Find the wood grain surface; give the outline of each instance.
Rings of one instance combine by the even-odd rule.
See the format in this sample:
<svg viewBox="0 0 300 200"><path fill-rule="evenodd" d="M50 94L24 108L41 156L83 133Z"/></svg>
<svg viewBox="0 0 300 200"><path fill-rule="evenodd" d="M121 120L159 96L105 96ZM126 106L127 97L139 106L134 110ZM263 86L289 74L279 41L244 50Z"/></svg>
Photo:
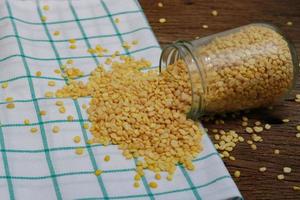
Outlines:
<svg viewBox="0 0 300 200"><path fill-rule="evenodd" d="M295 126L300 123L300 103L295 103L294 98L295 94L300 93L300 80L298 80L292 94L272 110L258 110L252 111L247 115L252 123L257 120L273 125L271 129L262 133L263 142L257 144L257 150L252 150L248 144L242 143L238 145L232 154L236 157L236 161L224 160L227 167L231 174L236 170L241 170L241 177L235 180L241 192L246 200L278 199L295 200L300 200L300 191L293 191L292 186L300 186L300 138L296 138L296 131ZM158 0L139 0L153 29L162 47L167 44L179 39L191 40L198 36L201 37L243 25L255 22L270 22L280 27L295 46L299 57L300 51L300 0L201 0L161 0L165 6L161 8L157 6ZM215 128L227 130L235 130L247 139L251 136L246 134L241 124L241 116L236 118L226 117L224 125L215 125L214 122L203 122L205 127L211 130ZM277 180L277 175L282 173L285 166L292 167L292 173L285 175L285 180L281 181ZM211 10L217 10L219 15L215 17L211 15ZM262 166L267 167L267 171L263 173L258 170ZM163 24L159 23L159 18L166 18L167 22ZM290 123L282 123L280 120L286 118L290 119ZM280 155L274 155L274 149L280 149ZM285 24L289 21L293 22L292 27ZM207 29L201 28L204 24L208 25Z"/></svg>

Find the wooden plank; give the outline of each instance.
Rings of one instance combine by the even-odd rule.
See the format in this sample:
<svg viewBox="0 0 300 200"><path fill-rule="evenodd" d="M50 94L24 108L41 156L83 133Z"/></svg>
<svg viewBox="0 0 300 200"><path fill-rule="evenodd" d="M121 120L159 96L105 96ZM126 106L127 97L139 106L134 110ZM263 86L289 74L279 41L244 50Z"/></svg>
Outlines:
<svg viewBox="0 0 300 200"><path fill-rule="evenodd" d="M164 8L159 8L156 4L160 1L152 0L139 0L153 29L159 41L162 46L179 39L191 40L197 36L201 37L239 26L255 22L270 22L280 27L294 44L299 56L300 48L300 0L267 0L263 1L259 0L242 0L238 1L230 0L211 0L207 1L195 0L163 0ZM265 123L271 123L272 129L262 133L264 141L258 144L256 152L252 150L247 143L239 144L232 154L236 157L237 161L232 161L224 160L231 174L236 170L241 170L241 177L236 182L239 188L246 199L260 200L261 199L284 199L291 200L300 199L300 191L293 191L292 186L296 185L300 186L300 139L295 137L296 131L295 126L300 123L300 104L293 101L294 96L297 92L300 93L300 82L298 79L296 88L289 97L288 97L271 111L266 112L262 110L257 110L250 113L249 118L252 123L258 119ZM216 128L227 130L236 130L246 138L250 137L242 129L240 116L235 119L226 117L224 125L216 125L212 122L204 122L204 124L209 130ZM292 173L286 175L284 181L277 180L277 175L281 173L284 166L288 166L293 169ZM258 168L263 166L268 167L265 173L258 172ZM219 14L216 18L210 14L212 10L217 10ZM291 121L285 124L279 122L284 118L289 118ZM159 18L166 18L167 22L163 24L159 23ZM280 154L276 155L273 153L274 149L280 149ZM287 21L293 21L293 26L286 26ZM208 29L202 29L203 24L208 25Z"/></svg>

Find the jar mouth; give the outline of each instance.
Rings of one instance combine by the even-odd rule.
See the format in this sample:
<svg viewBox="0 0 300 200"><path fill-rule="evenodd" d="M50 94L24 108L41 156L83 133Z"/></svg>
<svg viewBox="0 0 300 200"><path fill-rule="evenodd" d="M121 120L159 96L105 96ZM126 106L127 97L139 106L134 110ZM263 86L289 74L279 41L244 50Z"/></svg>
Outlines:
<svg viewBox="0 0 300 200"><path fill-rule="evenodd" d="M189 76L189 80L191 85L192 95L192 102L191 107L187 115L190 119L196 119L204 114L204 107L205 105L203 95L205 94L206 88L205 82L204 69L201 64L201 61L197 59L193 52L195 52L193 46L190 42L181 40L175 42L170 45L166 46L161 53L159 69L159 73L167 69L170 64L174 64L176 61L181 60L184 62L187 68Z"/></svg>

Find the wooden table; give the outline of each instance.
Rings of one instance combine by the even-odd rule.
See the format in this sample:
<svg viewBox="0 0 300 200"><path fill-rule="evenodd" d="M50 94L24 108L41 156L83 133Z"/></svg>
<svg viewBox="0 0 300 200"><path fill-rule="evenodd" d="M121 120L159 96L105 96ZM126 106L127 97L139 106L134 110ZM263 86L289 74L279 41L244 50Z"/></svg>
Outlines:
<svg viewBox="0 0 300 200"><path fill-rule="evenodd" d="M300 0L294 0L212 0L162 0L164 7L160 9L156 4L160 1L154 0L139 0L159 41L162 46L176 40L181 39L191 40L197 36L201 37L236 27L254 22L260 22L264 21L273 23L281 28L295 45L299 56L300 48ZM293 101L295 94L300 92L300 80L298 80L296 87L291 96L271 111L267 112L260 110L247 114L253 123L257 118L264 123L269 122L272 126L271 130L262 133L264 141L258 144L256 151L252 150L248 144L244 143L239 144L232 154L236 157L236 161L224 160L229 170L232 174L236 170L241 170L241 177L235 180L242 194L247 200L274 199L286 199L293 200L300 199L300 191L294 191L291 187L295 185L300 186L300 138L295 137L296 131L295 126L300 123L300 104ZM216 128L227 130L231 129L236 130L246 138L250 138L249 134L245 133L241 125L241 120L239 116L235 119L229 117L225 119L225 125L216 125L212 122L204 122L205 127L209 129ZM277 180L277 175L283 173L282 170L285 166L291 167L293 171L289 174L286 174L284 182ZM263 173L258 171L259 167L267 166L267 171ZM212 10L217 10L219 14L216 18L210 14ZM163 24L158 22L159 18L166 18L167 22ZM289 123L281 123L281 119L286 118L290 119ZM273 153L274 149L279 149L281 154L277 155ZM293 26L286 26L287 21L293 21ZM201 28L204 24L208 25L207 29Z"/></svg>

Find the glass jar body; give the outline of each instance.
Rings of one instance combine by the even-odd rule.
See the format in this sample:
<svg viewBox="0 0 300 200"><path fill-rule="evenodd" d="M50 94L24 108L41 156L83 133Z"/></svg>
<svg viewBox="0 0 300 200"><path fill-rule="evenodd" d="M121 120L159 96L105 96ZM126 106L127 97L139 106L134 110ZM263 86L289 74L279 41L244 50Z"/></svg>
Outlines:
<svg viewBox="0 0 300 200"><path fill-rule="evenodd" d="M161 58L161 70L166 69L168 65L180 59L185 62L188 69L192 92L192 102L190 110L191 117L198 117L199 115L221 113L268 106L283 98L293 87L297 75L298 65L298 60L294 49L284 36L279 29L271 25L259 23L260 24L251 24L199 39L189 42L183 41L179 41L164 49Z"/></svg>

